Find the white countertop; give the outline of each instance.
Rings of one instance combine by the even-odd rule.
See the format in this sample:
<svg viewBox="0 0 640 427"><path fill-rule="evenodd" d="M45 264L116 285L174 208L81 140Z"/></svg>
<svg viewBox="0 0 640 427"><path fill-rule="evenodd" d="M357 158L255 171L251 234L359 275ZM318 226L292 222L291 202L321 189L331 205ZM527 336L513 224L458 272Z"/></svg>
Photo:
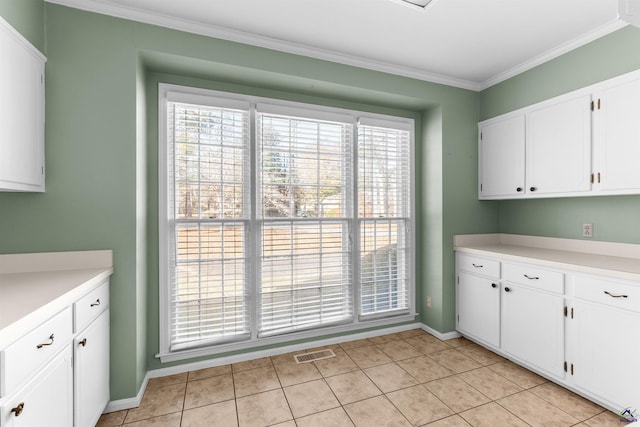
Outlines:
<svg viewBox="0 0 640 427"><path fill-rule="evenodd" d="M82 251L33 254L22 254L0 255L0 350L71 304L110 276L113 272L112 251Z"/></svg>
<svg viewBox="0 0 640 427"><path fill-rule="evenodd" d="M518 262L530 262L534 260L537 264L555 268L568 269L589 274L596 274L636 281L640 281L640 245L620 243L594 241L500 234L486 234L482 235L462 235L454 236L454 250L477 255L494 256Z"/></svg>

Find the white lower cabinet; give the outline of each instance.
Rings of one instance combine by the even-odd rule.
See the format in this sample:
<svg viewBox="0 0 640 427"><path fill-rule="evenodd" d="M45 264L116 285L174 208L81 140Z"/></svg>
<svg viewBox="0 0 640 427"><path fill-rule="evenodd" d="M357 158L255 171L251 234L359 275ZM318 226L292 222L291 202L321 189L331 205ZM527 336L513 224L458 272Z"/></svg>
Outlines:
<svg viewBox="0 0 640 427"><path fill-rule="evenodd" d="M510 355L542 370L556 377L564 378L564 302L563 297L550 294L510 283L503 284L502 305L501 339L503 350Z"/></svg>
<svg viewBox="0 0 640 427"><path fill-rule="evenodd" d="M583 390L595 394L621 411L626 408L640 408L640 393L638 387L640 383L640 371L637 367L640 359L640 342L637 338L640 327L640 314L625 311L597 304L576 301L574 308L575 353L571 363L573 370L573 380L576 386Z"/></svg>
<svg viewBox="0 0 640 427"><path fill-rule="evenodd" d="M562 385L575 391L616 412L627 409L640 410L640 371L637 367L640 360L640 283L558 269L540 268L532 258L530 264L518 263L499 258L480 258L474 254L471 258L485 260L483 265L491 265L494 271L499 271L499 277L487 278L469 272L469 254L457 253L456 261L457 291L457 330L470 339ZM491 283L499 284L499 296L494 295Z"/></svg>
<svg viewBox="0 0 640 427"><path fill-rule="evenodd" d="M458 308L457 321L457 329L487 344L494 346L500 346L500 287L498 281L473 275L462 271L458 276L457 284L458 288L457 293L459 297L457 301Z"/></svg>
<svg viewBox="0 0 640 427"><path fill-rule="evenodd" d="M103 281L53 317L45 320L32 330L0 350L0 427L94 427L110 399L109 372L109 281Z"/></svg>
<svg viewBox="0 0 640 427"><path fill-rule="evenodd" d="M74 339L74 414L75 426L94 426L98 420L109 400L109 311L105 311Z"/></svg>
<svg viewBox="0 0 640 427"><path fill-rule="evenodd" d="M72 351L70 345L50 362L30 381L21 389L14 393L8 401L0 407L1 418L0 423L1 427L30 427L34 426L61 427L68 427L73 425L73 384Z"/></svg>
<svg viewBox="0 0 640 427"><path fill-rule="evenodd" d="M638 387L640 383L640 371L637 367L640 360L640 341L637 336L640 329L640 286L604 278L578 276L576 280L575 300L571 303L571 315L568 321L569 330L572 335L572 345L573 355L570 359L574 384L581 389L593 393L611 406L615 406L620 411L626 408L640 409L640 393Z"/></svg>

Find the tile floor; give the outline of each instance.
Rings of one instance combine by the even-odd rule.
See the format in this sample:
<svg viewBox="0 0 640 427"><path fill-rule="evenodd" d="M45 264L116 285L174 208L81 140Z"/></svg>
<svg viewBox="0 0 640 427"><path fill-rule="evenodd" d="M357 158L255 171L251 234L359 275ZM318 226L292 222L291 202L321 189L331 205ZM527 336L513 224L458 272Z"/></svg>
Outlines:
<svg viewBox="0 0 640 427"><path fill-rule="evenodd" d="M399 426L543 426L621 426L618 416L542 378L463 338L441 341L419 329L329 346L337 357L304 364L296 364L291 353L150 380L140 407L103 415L97 426L161 427L276 426L282 427Z"/></svg>

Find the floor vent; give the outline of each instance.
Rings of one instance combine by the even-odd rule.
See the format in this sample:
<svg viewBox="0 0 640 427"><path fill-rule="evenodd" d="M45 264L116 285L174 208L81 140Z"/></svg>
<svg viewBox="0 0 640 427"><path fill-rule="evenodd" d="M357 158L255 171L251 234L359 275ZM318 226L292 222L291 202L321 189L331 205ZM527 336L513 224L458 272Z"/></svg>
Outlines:
<svg viewBox="0 0 640 427"><path fill-rule="evenodd" d="M331 349L324 349L326 350L321 350L309 353L305 353L297 355L294 355L294 359L298 364L311 362L313 361L325 359L335 357L335 355Z"/></svg>

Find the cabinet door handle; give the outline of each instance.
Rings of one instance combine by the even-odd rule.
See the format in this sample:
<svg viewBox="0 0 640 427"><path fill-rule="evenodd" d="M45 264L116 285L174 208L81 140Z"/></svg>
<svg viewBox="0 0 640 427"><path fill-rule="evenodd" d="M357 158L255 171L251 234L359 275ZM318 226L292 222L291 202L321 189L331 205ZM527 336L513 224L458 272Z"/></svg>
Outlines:
<svg viewBox="0 0 640 427"><path fill-rule="evenodd" d="M517 187L516 190L518 192L522 192L522 187Z"/></svg>
<svg viewBox="0 0 640 427"><path fill-rule="evenodd" d="M38 350L39 349L43 347L48 346L55 344L54 343L54 334L51 334L49 338L50 342L46 343L39 344L36 346Z"/></svg>
<svg viewBox="0 0 640 427"><path fill-rule="evenodd" d="M504 288L505 292L509 292L512 290L508 287L506 287Z"/></svg>
<svg viewBox="0 0 640 427"><path fill-rule="evenodd" d="M537 188L532 186L531 188L530 186L530 191L533 192L534 192L538 189Z"/></svg>
<svg viewBox="0 0 640 427"><path fill-rule="evenodd" d="M19 403L16 407L12 408L10 412L14 414L15 418L16 417L20 416L23 411L24 407L24 402Z"/></svg>
<svg viewBox="0 0 640 427"><path fill-rule="evenodd" d="M483 265L479 264L472 263L472 266L476 268L483 268Z"/></svg>
<svg viewBox="0 0 640 427"><path fill-rule="evenodd" d="M497 286L497 284L495 283L493 283L491 284L492 288L496 288Z"/></svg>
<svg viewBox="0 0 640 427"><path fill-rule="evenodd" d="M605 294L611 296L609 297L618 298L628 298L628 295L620 294L621 295L616 295L609 293L611 292L605 291L604 292Z"/></svg>
<svg viewBox="0 0 640 427"><path fill-rule="evenodd" d="M85 338L83 339L78 343L81 345L84 347L85 347L87 343L87 339Z"/></svg>
<svg viewBox="0 0 640 427"><path fill-rule="evenodd" d="M91 304L90 307L98 306L102 303L100 303L100 299L97 299L96 302Z"/></svg>
<svg viewBox="0 0 640 427"><path fill-rule="evenodd" d="M530 276L526 274L524 274L524 277L530 280L538 280L539 278L540 277L534 276Z"/></svg>

